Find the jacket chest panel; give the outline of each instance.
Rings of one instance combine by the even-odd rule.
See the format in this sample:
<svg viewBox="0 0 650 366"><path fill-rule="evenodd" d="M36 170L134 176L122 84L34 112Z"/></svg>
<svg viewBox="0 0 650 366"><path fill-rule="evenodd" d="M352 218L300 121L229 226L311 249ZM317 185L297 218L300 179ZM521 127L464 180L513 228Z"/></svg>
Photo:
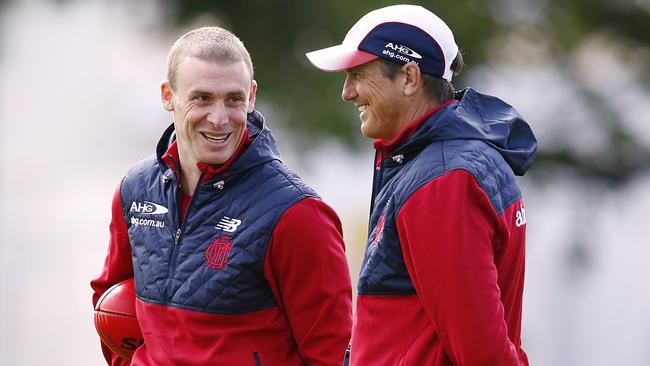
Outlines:
<svg viewBox="0 0 650 366"><path fill-rule="evenodd" d="M260 208L254 197L247 198L234 189L225 193L197 191L191 203L183 223L178 223L178 210L172 197L176 192L170 190L165 197L153 197L144 192L142 202L170 202L168 212L155 219L162 224L146 222L152 225L128 224L147 219L141 212L129 211L126 218L129 230L138 295L151 302L169 304L185 308L214 312L227 313L256 310L273 306L275 302L263 274L266 248L272 230L274 209L279 211L279 207Z"/></svg>
<svg viewBox="0 0 650 366"><path fill-rule="evenodd" d="M395 198L397 191L402 184L397 171L392 171L389 178L377 194L370 222L369 234L359 280L358 289L359 294L410 294L414 291L404 260L396 222L396 216L399 205Z"/></svg>

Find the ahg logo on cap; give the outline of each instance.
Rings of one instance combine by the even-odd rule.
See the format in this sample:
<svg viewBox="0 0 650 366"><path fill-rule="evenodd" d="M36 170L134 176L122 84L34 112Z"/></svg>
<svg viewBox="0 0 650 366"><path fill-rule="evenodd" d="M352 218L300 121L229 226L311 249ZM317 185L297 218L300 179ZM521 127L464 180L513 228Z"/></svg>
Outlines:
<svg viewBox="0 0 650 366"><path fill-rule="evenodd" d="M394 44L390 42L384 46L386 47L384 48L389 48L393 50L408 56L414 57L420 59L422 58L422 56L413 50L403 45L398 44Z"/></svg>

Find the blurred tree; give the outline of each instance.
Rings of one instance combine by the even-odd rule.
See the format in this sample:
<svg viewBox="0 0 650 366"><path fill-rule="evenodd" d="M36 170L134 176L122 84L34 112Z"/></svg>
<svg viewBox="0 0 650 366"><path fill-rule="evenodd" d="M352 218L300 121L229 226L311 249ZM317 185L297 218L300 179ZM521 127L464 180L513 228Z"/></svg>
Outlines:
<svg viewBox="0 0 650 366"><path fill-rule="evenodd" d="M604 99L608 94L593 93L571 68L572 58L584 41L598 34L605 34L634 56L625 59L641 70L641 82L647 94L650 81L649 45L650 4L640 0L459 0L455 1L410 1L429 8L444 19L454 31L458 43L465 52L467 68L493 62L495 42L507 35L528 32L543 35L545 45L553 63L583 95L590 108L594 108L601 120L595 122L609 134L606 146L596 149L591 156L579 155L567 145L548 150L541 144L536 170L541 172L553 167L564 166L611 183L622 183L642 170L650 170L650 147L638 140L621 121L621 117ZM227 2L196 0L166 0L170 19L180 25L194 22L198 16L209 14L240 37L251 51L260 88L260 97L272 104L280 114L283 125L295 133L297 145L304 147L316 141L333 137L347 142L350 147L360 146L356 110L341 103L339 95L344 76L319 72L309 65L303 53L340 42L351 25L361 16L372 9L396 3L392 1L362 1L332 0L325 2L307 2L303 0ZM461 86L464 82L462 74L456 83Z"/></svg>

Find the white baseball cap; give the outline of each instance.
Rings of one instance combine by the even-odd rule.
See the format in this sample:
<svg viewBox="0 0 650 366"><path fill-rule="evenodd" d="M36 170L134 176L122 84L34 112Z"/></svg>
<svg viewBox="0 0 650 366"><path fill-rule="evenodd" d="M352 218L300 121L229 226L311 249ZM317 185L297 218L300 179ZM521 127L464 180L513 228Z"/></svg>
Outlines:
<svg viewBox="0 0 650 366"><path fill-rule="evenodd" d="M410 5L394 5L371 11L354 24L345 37L342 44L306 53L307 58L318 68L325 71L340 71L352 68L376 59L380 57L402 65L414 61L424 73L451 81L453 73L450 67L458 52L452 31L443 20L428 10L420 6Z"/></svg>

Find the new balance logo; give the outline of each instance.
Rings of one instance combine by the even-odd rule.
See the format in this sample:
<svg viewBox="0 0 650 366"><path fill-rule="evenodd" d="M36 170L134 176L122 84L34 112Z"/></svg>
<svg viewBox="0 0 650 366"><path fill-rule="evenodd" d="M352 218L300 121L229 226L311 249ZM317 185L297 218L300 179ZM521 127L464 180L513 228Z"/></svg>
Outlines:
<svg viewBox="0 0 650 366"><path fill-rule="evenodd" d="M523 208L523 204L518 211L516 213L516 221L515 223L517 227L520 227L526 224L526 216L524 206Z"/></svg>
<svg viewBox="0 0 650 366"><path fill-rule="evenodd" d="M221 230L228 232L235 232L240 224L241 224L241 220L232 218L225 216L218 222L218 223L215 227L216 229Z"/></svg>

